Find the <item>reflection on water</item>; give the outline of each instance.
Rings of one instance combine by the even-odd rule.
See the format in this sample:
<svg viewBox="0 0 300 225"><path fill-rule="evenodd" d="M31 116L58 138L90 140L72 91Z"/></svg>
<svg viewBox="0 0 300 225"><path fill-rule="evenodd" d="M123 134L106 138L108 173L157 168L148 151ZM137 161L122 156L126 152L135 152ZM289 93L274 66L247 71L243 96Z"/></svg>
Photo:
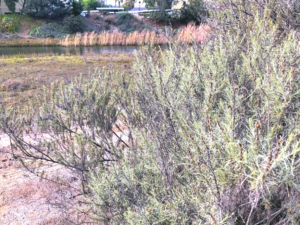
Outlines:
<svg viewBox="0 0 300 225"><path fill-rule="evenodd" d="M139 51L139 46L104 46L82 47L84 46L76 47L72 47L50 46L26 46L24 47L0 47L0 55L6 55L39 54L45 54L66 55L82 55L88 53L113 53L124 52L131 53L135 51Z"/></svg>

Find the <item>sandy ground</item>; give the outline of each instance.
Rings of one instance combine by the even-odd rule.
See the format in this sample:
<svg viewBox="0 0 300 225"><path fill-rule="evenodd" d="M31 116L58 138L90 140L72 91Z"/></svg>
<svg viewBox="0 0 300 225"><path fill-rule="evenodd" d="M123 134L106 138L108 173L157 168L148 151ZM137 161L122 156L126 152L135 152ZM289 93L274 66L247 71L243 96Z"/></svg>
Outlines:
<svg viewBox="0 0 300 225"><path fill-rule="evenodd" d="M70 219L70 215L72 215L72 220L78 222L85 219L74 211L71 198L74 191L67 186L63 185L58 185L52 182L46 180L42 180L29 172L22 169L7 151L9 144L9 138L5 135L0 135L0 217L0 224L7 225L11 224L13 225L56 224L71 224L71 222L66 219ZM50 166L52 167L46 168L49 178L64 173L64 178L68 183L76 185L76 179L69 174L61 166Z"/></svg>
<svg viewBox="0 0 300 225"><path fill-rule="evenodd" d="M79 194L73 187L78 187L79 183L76 176L61 166L49 166L45 165L42 169L46 171L49 179L57 177L62 177L66 185L59 185L49 181L41 179L29 172L19 165L9 152L10 144L10 138L6 135L2 134L0 137L0 224L18 224L22 225L49 224L73 224L67 219L72 219L77 224L84 221L89 221L86 217L73 208L74 202L72 196ZM126 126L118 120L116 125L113 129L116 133L112 139L114 145L119 146L123 141L129 144L128 139L129 132ZM45 134L41 136L45 138Z"/></svg>

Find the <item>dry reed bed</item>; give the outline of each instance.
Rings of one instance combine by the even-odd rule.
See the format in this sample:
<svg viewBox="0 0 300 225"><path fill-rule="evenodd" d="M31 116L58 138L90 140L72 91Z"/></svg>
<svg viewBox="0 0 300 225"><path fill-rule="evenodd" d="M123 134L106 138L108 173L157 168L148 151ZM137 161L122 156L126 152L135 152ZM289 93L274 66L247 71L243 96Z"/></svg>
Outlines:
<svg viewBox="0 0 300 225"><path fill-rule="evenodd" d="M198 43L206 39L209 33L209 27L205 25L201 26L195 26L194 24L190 24L175 32L171 30L168 35L168 33L158 33L154 31L144 31L140 32L136 31L128 34L120 32L108 32L108 31L97 34L95 32L85 33L78 33L74 36L68 35L63 39L55 39L51 38L39 39L26 39L4 40L0 40L0 46L38 46L42 45L47 46L96 46L131 45L140 45L150 43L157 45L166 44L170 41L174 40L180 43L191 43L194 41Z"/></svg>

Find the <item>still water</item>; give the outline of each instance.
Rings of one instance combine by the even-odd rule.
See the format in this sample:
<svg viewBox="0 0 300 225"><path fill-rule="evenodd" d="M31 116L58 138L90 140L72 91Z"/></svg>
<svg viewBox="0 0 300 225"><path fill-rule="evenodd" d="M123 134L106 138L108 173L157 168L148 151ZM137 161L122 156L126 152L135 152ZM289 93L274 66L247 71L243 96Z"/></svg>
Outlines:
<svg viewBox="0 0 300 225"><path fill-rule="evenodd" d="M66 55L83 55L87 53L117 53L121 52L132 53L136 51L139 51L139 46L104 46L82 47L84 46L76 47L71 47L51 46L26 46L22 47L0 47L0 56L7 55L12 55L33 54L45 54Z"/></svg>

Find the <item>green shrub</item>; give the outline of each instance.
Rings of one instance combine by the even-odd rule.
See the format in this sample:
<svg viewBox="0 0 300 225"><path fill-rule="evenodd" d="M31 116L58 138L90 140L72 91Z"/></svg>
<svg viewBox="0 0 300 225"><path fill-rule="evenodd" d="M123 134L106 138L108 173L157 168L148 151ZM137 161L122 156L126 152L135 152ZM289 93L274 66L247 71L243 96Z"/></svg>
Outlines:
<svg viewBox="0 0 300 225"><path fill-rule="evenodd" d="M148 28L144 23L136 19L132 14L128 13L120 13L115 16L115 24L121 32L131 32L136 30L141 31Z"/></svg>
<svg viewBox="0 0 300 225"><path fill-rule="evenodd" d="M127 24L131 22L133 19L134 21L134 16L132 14L128 13L120 13L116 15L117 23L118 24Z"/></svg>
<svg viewBox="0 0 300 225"><path fill-rule="evenodd" d="M66 31L67 32L71 34L79 32L83 32L85 29L85 25L81 17L82 16L74 16L72 15L64 20L64 28Z"/></svg>
<svg viewBox="0 0 300 225"><path fill-rule="evenodd" d="M35 26L27 33L30 35L36 37L44 38L47 37L61 38L67 35L68 33L69 32L65 31L64 26L60 24L56 23L45 23L40 26Z"/></svg>
<svg viewBox="0 0 300 225"><path fill-rule="evenodd" d="M16 19L15 19L8 17L4 17L1 21L1 31L3 32L14 33L18 31L19 27L19 21Z"/></svg>
<svg viewBox="0 0 300 225"><path fill-rule="evenodd" d="M113 15L108 15L104 17L104 21L109 24L116 24L117 22L117 20L115 16Z"/></svg>
<svg viewBox="0 0 300 225"><path fill-rule="evenodd" d="M123 78L117 86L112 80L113 71L101 71L88 82L77 79L68 85L52 86L51 90L46 89L38 104L39 109L0 110L0 129L12 139L12 154L30 169L41 162L59 164L80 177L81 193L88 202L83 208L91 205L92 218L104 224L298 224L300 217L300 179L300 41L296 32L286 30L284 35L278 35L280 22L274 23L271 10L262 11L258 10L251 16L238 15L230 11L217 22L221 24L231 20L233 27L215 31L213 38L201 45L183 46L171 42L167 49L157 50L151 45L144 47L136 57L132 76ZM34 141L29 143L25 132L30 132ZM51 135L42 139L44 133Z"/></svg>
<svg viewBox="0 0 300 225"><path fill-rule="evenodd" d="M263 19L266 11L268 15L268 20L271 20L273 24L276 24L281 32L288 31L291 29L297 29L299 32L300 26L300 4L298 0L278 0L274 1L270 0L264 0L250 1L245 4L245 1L241 0L230 1L216 0L217 3L211 5L211 12L218 21L222 21L221 27L225 28L235 28L236 24L240 24L239 29L243 29L247 28L247 21L255 16L257 16ZM222 4L222 7L217 8Z"/></svg>
<svg viewBox="0 0 300 225"><path fill-rule="evenodd" d="M127 32L129 30L127 29L132 29L130 25L128 24L122 24L118 26L119 31L123 32Z"/></svg>
<svg viewBox="0 0 300 225"><path fill-rule="evenodd" d="M135 147L129 148L119 161L92 174L92 179L89 185L91 192L90 201L93 205L98 219L104 223L108 221L113 224L256 224L263 222L265 224L297 224L300 218L300 212L297 207L300 203L299 187L300 163L300 116L300 88L300 43L294 31L281 40L276 36L277 28L269 19L267 11L264 18L256 17L248 23L249 33L233 34L228 32L211 41L202 47L196 46L188 47L175 45L164 51L154 51L151 46L145 49L137 56L134 68L137 88L135 92L134 113L128 108L128 118L132 118L131 124L136 124L136 128L133 132L136 138Z"/></svg>

